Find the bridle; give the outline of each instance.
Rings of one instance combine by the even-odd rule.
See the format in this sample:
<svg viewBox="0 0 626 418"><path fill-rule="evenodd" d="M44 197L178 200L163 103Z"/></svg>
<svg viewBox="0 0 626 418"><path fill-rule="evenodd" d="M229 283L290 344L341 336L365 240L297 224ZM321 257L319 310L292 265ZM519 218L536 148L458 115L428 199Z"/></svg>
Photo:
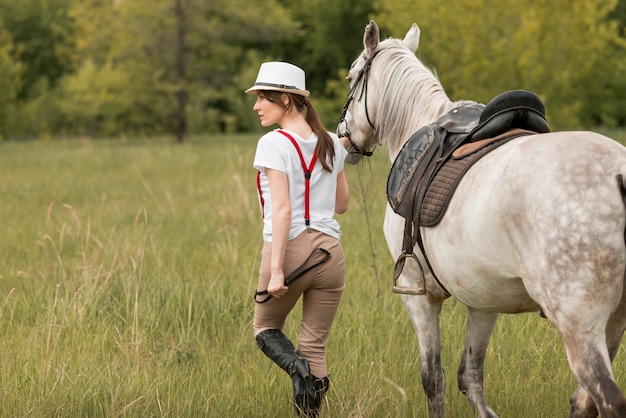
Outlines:
<svg viewBox="0 0 626 418"><path fill-rule="evenodd" d="M368 79L370 67L373 60L381 50L381 48L373 53L368 57L365 57L365 63L357 75L352 85L348 94L348 98L344 106L338 126L337 133L340 136L347 138L351 146L355 150L351 152L364 156L373 156L373 150L364 150L355 144L350 137L350 135L345 118L349 107L355 96L356 91L362 81L363 86L361 90L359 98L357 100L359 103L364 98L365 115L370 127L375 130L375 127L370 118L368 111L367 101Z"/></svg>

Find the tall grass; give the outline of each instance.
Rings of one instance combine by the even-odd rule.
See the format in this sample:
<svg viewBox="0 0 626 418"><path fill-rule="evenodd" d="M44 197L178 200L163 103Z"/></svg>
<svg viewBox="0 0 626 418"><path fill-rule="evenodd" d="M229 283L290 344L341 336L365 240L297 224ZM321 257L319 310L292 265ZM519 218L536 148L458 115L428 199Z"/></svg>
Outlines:
<svg viewBox="0 0 626 418"><path fill-rule="evenodd" d="M256 140L255 136L199 137L182 146L165 141L124 141L7 142L0 144L0 416L69 417L147 417L248 417L291 416L290 380L257 349L252 336L253 292L256 283L261 243L261 226L251 165ZM347 167L353 194L350 211L339 217L344 233L343 242L348 264L347 287L328 347L331 387L322 417L410 417L427 415L416 338L399 297L390 291L392 263L382 233L386 175L390 165L385 152L379 150L371 161L359 167ZM557 332L537 315L502 316L492 339L485 368L485 392L494 409L506 417L551 417L567 415L568 399L575 387ZM464 339L466 317L463 305L448 301L441 317L447 390L446 413L453 417L472 417L472 410L456 389L456 371ZM619 356L614 368L621 388L626 387L623 356ZM295 340L299 316L295 311L285 330Z"/></svg>

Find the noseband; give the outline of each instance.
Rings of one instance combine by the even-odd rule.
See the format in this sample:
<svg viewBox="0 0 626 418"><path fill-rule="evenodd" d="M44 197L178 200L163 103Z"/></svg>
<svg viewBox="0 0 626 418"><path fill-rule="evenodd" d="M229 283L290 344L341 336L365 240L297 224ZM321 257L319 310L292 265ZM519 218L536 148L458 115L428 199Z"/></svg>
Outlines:
<svg viewBox="0 0 626 418"><path fill-rule="evenodd" d="M348 94L348 98L343 108L342 114L338 126L338 130L342 125L345 126L345 131L343 136L347 138L354 151L354 153L369 157L373 155L373 151L368 150L364 150L355 144L350 137L345 118L349 107L354 98L356 90L363 80L363 87L357 101L359 102L364 98L364 103L366 118L371 128L375 129L374 125L371 120L368 111L367 100L368 76L372 61L381 50L379 49L370 56L365 58L365 63L357 75L351 88Z"/></svg>

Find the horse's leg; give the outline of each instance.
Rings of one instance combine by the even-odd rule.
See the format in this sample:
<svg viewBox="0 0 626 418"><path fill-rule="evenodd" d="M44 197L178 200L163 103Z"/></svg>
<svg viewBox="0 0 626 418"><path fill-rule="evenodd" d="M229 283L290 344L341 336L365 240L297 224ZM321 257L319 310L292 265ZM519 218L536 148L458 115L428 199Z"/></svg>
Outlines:
<svg viewBox="0 0 626 418"><path fill-rule="evenodd" d="M445 386L444 373L441 362L441 346L439 316L442 308L443 300L435 298L432 294L417 296L402 295L403 302L418 338L422 372L422 383L428 402L429 418L444 418L444 398ZM402 240L404 229L404 218L394 213L391 207L387 205L384 223L384 232L390 252L395 261L402 251ZM415 280L420 273L413 263L408 263L399 278L399 284L403 286L415 286ZM426 283L434 283L433 279L429 276Z"/></svg>
<svg viewBox="0 0 626 418"><path fill-rule="evenodd" d="M609 353L606 347L603 333L594 334L587 334L585 338L572 339L566 343L568 358L571 367L581 386L575 393L571 399L570 418L596 417L598 413L604 418L626 416L626 401L614 381L610 365ZM595 403L595 409L591 402Z"/></svg>
<svg viewBox="0 0 626 418"><path fill-rule="evenodd" d="M626 299L622 298L620 306L612 316L607 325L606 337L611 363L615 358L620 346L624 331L626 328ZM594 418L598 416L598 410L592 397L583 387L579 386L570 399L570 416L578 418Z"/></svg>
<svg viewBox="0 0 626 418"><path fill-rule="evenodd" d="M614 381L610 361L617 351L618 330L623 328L622 319L616 319L615 313L607 312L615 299L615 292L609 287L596 286L591 294L577 300L565 297L561 299L553 297L549 308L543 311L559 331L564 341L570 367L580 385L570 400L570 418L587 418L599 415L605 418L626 416L626 400ZM617 310L623 314L622 308Z"/></svg>
<svg viewBox="0 0 626 418"><path fill-rule="evenodd" d="M422 374L422 383L428 402L428 418L444 418L444 400L445 386L444 371L441 362L441 346L439 316L442 306L442 302L433 302L426 296L408 296L402 295L403 301L417 335L420 352Z"/></svg>
<svg viewBox="0 0 626 418"><path fill-rule="evenodd" d="M459 389L469 401L478 417L498 417L488 406L483 394L483 367L487 348L498 317L498 313L490 313L468 308L468 324L465 345L458 371L458 385Z"/></svg>
<svg viewBox="0 0 626 418"><path fill-rule="evenodd" d="M592 397L585 389L580 386L578 387L570 399L570 418L594 418L598 416L598 412Z"/></svg>

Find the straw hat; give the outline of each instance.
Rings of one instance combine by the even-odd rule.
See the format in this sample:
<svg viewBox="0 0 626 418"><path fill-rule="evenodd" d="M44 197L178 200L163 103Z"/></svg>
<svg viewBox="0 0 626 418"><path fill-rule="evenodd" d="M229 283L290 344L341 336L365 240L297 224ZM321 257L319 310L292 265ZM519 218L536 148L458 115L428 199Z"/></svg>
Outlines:
<svg viewBox="0 0 626 418"><path fill-rule="evenodd" d="M305 85L305 72L300 68L292 64L284 62L266 62L261 65L256 81L253 87L246 90L245 93L254 93L257 91L264 91L271 90L297 94L306 97L310 94Z"/></svg>

